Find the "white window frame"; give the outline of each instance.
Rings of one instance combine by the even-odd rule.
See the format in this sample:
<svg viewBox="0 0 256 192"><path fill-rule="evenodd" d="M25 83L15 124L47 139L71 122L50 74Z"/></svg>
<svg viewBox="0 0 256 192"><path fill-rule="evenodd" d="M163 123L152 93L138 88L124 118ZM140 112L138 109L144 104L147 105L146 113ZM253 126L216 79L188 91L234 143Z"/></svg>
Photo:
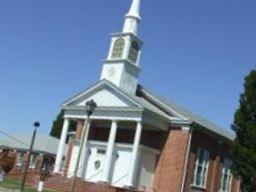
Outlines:
<svg viewBox="0 0 256 192"><path fill-rule="evenodd" d="M201 188L205 189L207 184L208 169L209 167L210 152L208 150L199 148L197 151L197 156L195 165L193 178L192 185L194 187ZM199 185L197 182L197 177L200 165L203 168L201 168L200 179L201 177ZM200 153L203 152L203 162L200 164L199 163Z"/></svg>
<svg viewBox="0 0 256 192"><path fill-rule="evenodd" d="M61 172L64 172L66 168L66 158L67 157L63 156L61 162L61 167L60 165L61 169L60 168Z"/></svg>
<svg viewBox="0 0 256 192"><path fill-rule="evenodd" d="M16 166L20 166L19 167L23 166L25 153L24 152L20 152L18 155L16 163Z"/></svg>
<svg viewBox="0 0 256 192"><path fill-rule="evenodd" d="M29 168L31 169L35 169L36 168L37 160L38 155L34 154L31 154L30 159Z"/></svg>
<svg viewBox="0 0 256 192"><path fill-rule="evenodd" d="M231 160L226 158L227 159L224 159L222 171L220 187L219 192L231 192L232 184L232 180L233 178L230 167L231 169L232 162ZM227 181L226 182L224 181L225 177L225 174L227 174L227 179L226 177Z"/></svg>
<svg viewBox="0 0 256 192"><path fill-rule="evenodd" d="M124 53L125 45L125 39L121 37L119 38L117 38L114 43L113 46L111 57L111 59L122 59Z"/></svg>

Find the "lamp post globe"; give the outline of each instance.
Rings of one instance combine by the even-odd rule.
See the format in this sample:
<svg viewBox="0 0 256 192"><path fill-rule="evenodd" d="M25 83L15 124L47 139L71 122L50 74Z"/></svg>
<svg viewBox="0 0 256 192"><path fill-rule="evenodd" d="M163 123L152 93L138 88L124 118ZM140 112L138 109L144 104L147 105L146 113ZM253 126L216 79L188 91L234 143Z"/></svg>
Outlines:
<svg viewBox="0 0 256 192"><path fill-rule="evenodd" d="M96 102L93 100L89 100L91 101L87 101L85 106L86 110L88 116L91 116L97 106Z"/></svg>
<svg viewBox="0 0 256 192"><path fill-rule="evenodd" d="M40 123L41 122L38 121L34 122L34 127L38 128L39 126L40 128Z"/></svg>

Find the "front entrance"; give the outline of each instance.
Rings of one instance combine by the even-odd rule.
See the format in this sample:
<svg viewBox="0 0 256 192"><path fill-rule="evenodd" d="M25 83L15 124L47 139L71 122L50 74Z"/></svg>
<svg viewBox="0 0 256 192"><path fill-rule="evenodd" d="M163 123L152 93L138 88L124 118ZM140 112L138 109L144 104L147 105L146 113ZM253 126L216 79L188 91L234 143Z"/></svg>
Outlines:
<svg viewBox="0 0 256 192"><path fill-rule="evenodd" d="M99 143L95 144L94 142L94 145L88 145L88 157L87 161L86 174L85 176L87 181L96 182L100 181L102 179L104 166L106 155L106 146L103 144Z"/></svg>

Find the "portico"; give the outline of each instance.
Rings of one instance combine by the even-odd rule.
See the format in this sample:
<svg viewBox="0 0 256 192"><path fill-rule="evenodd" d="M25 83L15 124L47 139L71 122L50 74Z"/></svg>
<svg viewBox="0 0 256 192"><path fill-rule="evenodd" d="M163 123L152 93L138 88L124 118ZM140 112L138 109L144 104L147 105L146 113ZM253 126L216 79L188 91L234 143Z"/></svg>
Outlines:
<svg viewBox="0 0 256 192"><path fill-rule="evenodd" d="M111 117L107 116L103 117L100 109L97 109L89 122L90 125L86 131L84 143L78 171L78 177L83 178L87 181L96 182L101 182L120 187L135 187L139 184L135 182L139 179L137 177L140 171L139 166L141 166L141 161L144 153L149 153L154 156L153 161L157 159L158 150L147 146L141 142L143 138L142 135L143 131L148 132L146 131L155 132L152 129L153 125L151 125L143 118L142 111L133 117L128 118L127 114L122 117L122 113L126 111L116 113L116 116ZM62 144L65 145L65 141L67 140L68 130L68 125L71 119L74 120L76 119L81 121L82 110L80 111L80 115L75 118L75 114L71 112L73 110L67 110L65 117L61 139ZM80 140L76 140L70 157L71 159L68 172L68 177L72 177L74 170L74 162L76 162L80 144ZM62 147L60 142L55 168L55 172L60 172L60 167L58 166L61 162L62 156L67 154L61 153ZM114 111L110 112L105 114L113 114ZM87 119L84 116L84 121ZM156 133L160 132L155 130ZM130 113L128 109L127 113Z"/></svg>

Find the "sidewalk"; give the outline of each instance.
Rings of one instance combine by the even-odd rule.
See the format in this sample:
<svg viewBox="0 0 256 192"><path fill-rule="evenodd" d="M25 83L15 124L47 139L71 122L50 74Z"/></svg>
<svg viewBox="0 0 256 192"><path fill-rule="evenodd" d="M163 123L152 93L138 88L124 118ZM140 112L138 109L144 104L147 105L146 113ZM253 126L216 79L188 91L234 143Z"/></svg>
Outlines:
<svg viewBox="0 0 256 192"><path fill-rule="evenodd" d="M0 187L0 192L19 192L19 190L12 190L14 189L10 190L12 189L7 189Z"/></svg>

